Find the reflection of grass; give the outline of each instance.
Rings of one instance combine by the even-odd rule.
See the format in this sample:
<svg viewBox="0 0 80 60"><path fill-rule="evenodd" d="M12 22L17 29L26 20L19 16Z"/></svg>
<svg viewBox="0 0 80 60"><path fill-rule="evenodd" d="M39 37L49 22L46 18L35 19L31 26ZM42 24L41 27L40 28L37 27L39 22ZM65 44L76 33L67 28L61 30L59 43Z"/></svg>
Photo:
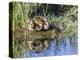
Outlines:
<svg viewBox="0 0 80 60"><path fill-rule="evenodd" d="M28 35L28 24L29 18L31 18L35 16L39 15L47 17L50 24L54 23L52 24L57 24L59 28L63 27L63 29L61 29L61 37L59 38L70 37L71 37L77 34L77 6L61 6L63 5L59 6L58 5L58 9L56 6L53 7L47 4L35 4L25 3L17 2L13 2L12 4L13 8L11 6L10 9L12 8L13 10L12 11L12 15L11 14L10 17L12 16L12 18L14 19L10 19L10 21L12 20L12 26L13 36L12 34L13 40L12 44L13 46L12 45L13 51L13 57L19 57L24 53L27 48L28 50L28 46L27 41L29 36ZM52 8L55 8L51 11L52 10L48 10ZM57 12L55 11L57 8ZM50 37L50 34L47 32L49 35ZM51 35L52 37L53 35L53 34ZM34 39L33 36L32 38ZM53 30L52 32L54 32Z"/></svg>

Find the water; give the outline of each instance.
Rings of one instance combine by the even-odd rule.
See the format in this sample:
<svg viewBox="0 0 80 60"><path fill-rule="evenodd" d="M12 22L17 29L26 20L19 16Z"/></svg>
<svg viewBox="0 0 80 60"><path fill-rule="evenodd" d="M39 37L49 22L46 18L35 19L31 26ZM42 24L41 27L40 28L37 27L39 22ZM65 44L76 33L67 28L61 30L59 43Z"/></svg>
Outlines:
<svg viewBox="0 0 80 60"><path fill-rule="evenodd" d="M25 58L28 54L28 57L38 57L51 56L56 56L69 55L73 55L78 54L78 50L77 46L78 48L77 42L73 41L75 42L71 42L71 40L67 38L65 39L64 40L62 43L56 40L50 41L49 42L49 48L47 50L39 52L39 53L34 52L36 51L27 51L24 55Z"/></svg>

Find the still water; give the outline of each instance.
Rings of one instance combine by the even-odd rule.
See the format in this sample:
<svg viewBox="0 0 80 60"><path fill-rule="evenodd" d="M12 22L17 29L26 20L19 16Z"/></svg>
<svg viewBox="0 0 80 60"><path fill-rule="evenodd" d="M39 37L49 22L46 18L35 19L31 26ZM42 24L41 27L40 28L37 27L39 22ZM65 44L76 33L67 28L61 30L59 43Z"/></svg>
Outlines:
<svg viewBox="0 0 80 60"><path fill-rule="evenodd" d="M78 54L78 45L77 41L74 40L76 39L73 40L66 38L62 41L64 42L59 42L59 40L53 40L51 41L50 39L49 44L49 46L47 50L39 52L39 53L34 52L36 51L27 51L24 55L24 57L28 57L26 56L31 57L38 57L51 56L56 56L69 55L73 55Z"/></svg>

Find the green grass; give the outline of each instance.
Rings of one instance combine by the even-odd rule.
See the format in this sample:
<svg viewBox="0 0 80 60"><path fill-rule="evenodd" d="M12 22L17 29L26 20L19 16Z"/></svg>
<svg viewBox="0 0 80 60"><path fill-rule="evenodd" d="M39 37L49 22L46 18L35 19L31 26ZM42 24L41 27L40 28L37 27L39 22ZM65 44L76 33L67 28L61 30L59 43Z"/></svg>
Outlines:
<svg viewBox="0 0 80 60"><path fill-rule="evenodd" d="M49 23L52 24L58 24L56 25L60 28L63 27L63 29L61 29L60 37L61 39L59 40L65 39L63 38L68 37L70 38L74 36L78 37L77 36L78 28L78 23L77 19L78 15L77 16L78 12L78 8L77 6L67 5L69 6L63 5L58 5L57 7L57 5L53 7L51 5L47 4L30 3L29 3L19 2L12 2L12 6L14 6L9 8L12 9L12 16L10 12L10 15L9 17L13 16L11 17L13 18L9 20L12 21L12 33L13 33L12 37L13 37L12 41L13 41L12 43L13 47L12 45L13 51L13 57L21 57L23 53L27 50L29 50L28 47L28 42L26 42L30 39L29 38L28 32L29 34L28 28L28 24L29 20L33 18L34 16L38 16L38 15L42 16L47 17ZM49 31L45 32L50 35L50 33L53 38L54 34L54 30ZM41 33L35 33L39 36L38 34L42 34L44 32L39 32ZM41 37L41 38L45 38L43 37L45 36ZM34 39L34 37L31 38ZM53 9L52 11L50 10Z"/></svg>

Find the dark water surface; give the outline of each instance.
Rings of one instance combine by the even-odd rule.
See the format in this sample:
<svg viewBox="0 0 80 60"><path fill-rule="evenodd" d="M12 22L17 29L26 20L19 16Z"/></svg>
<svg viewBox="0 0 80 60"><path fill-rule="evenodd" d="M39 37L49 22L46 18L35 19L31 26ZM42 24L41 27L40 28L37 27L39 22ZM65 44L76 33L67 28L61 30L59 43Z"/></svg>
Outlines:
<svg viewBox="0 0 80 60"><path fill-rule="evenodd" d="M74 40L74 41L67 38L65 39L64 39L62 43L56 40L50 41L49 42L49 48L47 50L39 52L39 53L34 52L36 51L27 51L24 55L24 57L28 57L26 56L31 57L38 57L51 56L55 56L68 55L73 55L78 54L78 45L77 41Z"/></svg>

